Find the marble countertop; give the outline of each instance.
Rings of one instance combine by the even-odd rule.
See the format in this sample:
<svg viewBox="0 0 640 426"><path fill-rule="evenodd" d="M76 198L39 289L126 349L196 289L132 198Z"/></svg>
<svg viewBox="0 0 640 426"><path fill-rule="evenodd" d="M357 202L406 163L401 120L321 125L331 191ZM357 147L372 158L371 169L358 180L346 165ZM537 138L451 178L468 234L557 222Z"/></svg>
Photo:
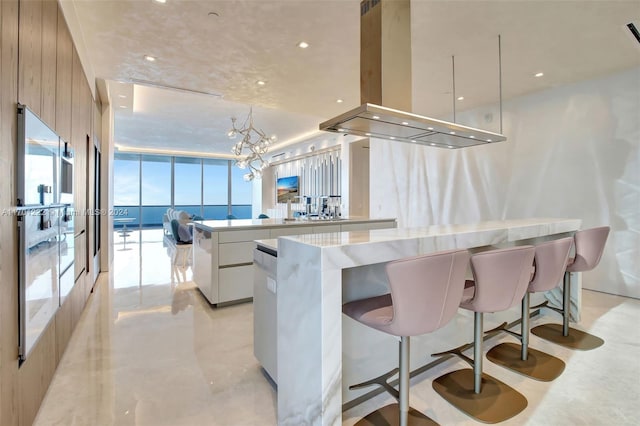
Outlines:
<svg viewBox="0 0 640 426"><path fill-rule="evenodd" d="M513 241L536 237L540 235L547 235L574 231L580 227L580 220L574 219L540 218L527 218L522 219L486 221L473 224L449 225L438 225L416 228L397 228L362 231L340 232L320 234L310 234L281 237L307 245L321 248L390 242L394 241L426 238L430 239L449 238L463 239L467 236L472 237L489 233L493 234L497 233L505 235L494 235L501 241Z"/></svg>
<svg viewBox="0 0 640 426"><path fill-rule="evenodd" d="M281 218L275 219L244 219L222 220L215 220L193 221L193 225L199 228L209 231L242 230L271 228L287 226L322 226L344 224L382 222L395 221L395 218L389 218L375 219L354 217L336 220L285 220Z"/></svg>
<svg viewBox="0 0 640 426"><path fill-rule="evenodd" d="M530 244L571 234L581 227L581 219L545 218L487 221L462 225L438 225L419 228L401 228L308 235L286 236L278 238L277 284L277 365L286 367L278 370L278 425L312 424L317 425L342 425L343 336L342 327L342 304L346 301L380 294L378 289L384 286L380 265L390 261L443 250L460 249L475 249L490 246Z"/></svg>

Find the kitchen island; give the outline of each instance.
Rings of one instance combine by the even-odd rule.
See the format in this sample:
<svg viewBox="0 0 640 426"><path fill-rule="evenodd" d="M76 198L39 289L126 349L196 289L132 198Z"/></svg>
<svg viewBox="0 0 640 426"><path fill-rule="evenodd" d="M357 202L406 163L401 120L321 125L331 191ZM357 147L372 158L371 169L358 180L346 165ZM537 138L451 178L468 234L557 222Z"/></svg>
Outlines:
<svg viewBox="0 0 640 426"><path fill-rule="evenodd" d="M261 239L276 238L281 236L389 228L396 227L396 219L349 218L351 219L327 220L244 219L194 221L193 250L193 280L201 292L211 304L218 306L252 300L253 292L253 250L256 245L254 240Z"/></svg>
<svg viewBox="0 0 640 426"><path fill-rule="evenodd" d="M340 306L345 302L385 292L383 263L411 256L444 250L465 248L475 250L529 243L571 235L580 228L581 221L576 219L519 219L484 222L466 225L447 225L410 229L394 229L354 232L333 233L279 238L277 247L277 366L287 366L277 370L278 395L278 425L337 425L342 423L343 386L357 382L358 372L343 371L343 346L360 341L365 342L351 365L362 366L367 364L366 354L385 354L379 361L392 368L397 362L397 340L385 338L384 333L374 333L368 338L362 339L364 327L355 335L343 336L343 317ZM435 344L436 338L429 339L424 343L412 342L412 350L431 353L472 341L472 316L460 312L450 328L444 327L439 335L445 341ZM500 314L496 314L486 325L503 320ZM354 375L344 385L345 373ZM372 339L378 345L366 347ZM411 355L417 362L426 362ZM575 285L578 295L580 286ZM579 307L579 298L574 302Z"/></svg>

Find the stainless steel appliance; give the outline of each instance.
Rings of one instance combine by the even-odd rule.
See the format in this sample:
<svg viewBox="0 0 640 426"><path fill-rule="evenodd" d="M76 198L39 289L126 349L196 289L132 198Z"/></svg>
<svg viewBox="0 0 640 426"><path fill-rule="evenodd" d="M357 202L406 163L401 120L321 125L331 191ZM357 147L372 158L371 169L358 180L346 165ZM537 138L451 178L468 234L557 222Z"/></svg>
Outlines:
<svg viewBox="0 0 640 426"><path fill-rule="evenodd" d="M55 314L61 303L61 277L66 280L64 273L73 268L73 236L66 238L69 231L73 234L73 163L61 166L60 137L24 105L18 104L17 211L18 221L19 253L19 358L24 361ZM69 147L65 144L66 157L71 157ZM63 286L67 294L73 284L72 280L71 287ZM62 177L61 169L66 170Z"/></svg>

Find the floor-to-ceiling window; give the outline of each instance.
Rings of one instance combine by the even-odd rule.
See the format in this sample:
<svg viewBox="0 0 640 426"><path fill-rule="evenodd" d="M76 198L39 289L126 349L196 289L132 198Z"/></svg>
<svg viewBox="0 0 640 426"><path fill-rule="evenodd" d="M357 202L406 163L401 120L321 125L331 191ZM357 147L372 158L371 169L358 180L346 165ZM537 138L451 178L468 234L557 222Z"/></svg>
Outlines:
<svg viewBox="0 0 640 426"><path fill-rule="evenodd" d="M238 218L251 217L252 209L252 183L244 180L244 175L248 172L237 167L231 167L231 187L232 189L230 193L231 198L230 203L232 215Z"/></svg>
<svg viewBox="0 0 640 426"><path fill-rule="evenodd" d="M140 214L142 225L148 227L157 227L162 226L162 219L165 212L171 205L171 158L166 156L146 155L141 155L141 197Z"/></svg>
<svg viewBox="0 0 640 426"><path fill-rule="evenodd" d="M174 204L176 209L187 211L191 215L203 216L202 207L202 160L198 158L180 157L175 157L174 162Z"/></svg>
<svg viewBox="0 0 640 426"><path fill-rule="evenodd" d="M114 208L119 214L117 219L128 219L128 221L116 221L114 226L119 227L124 223L129 227L162 227L162 218L168 207L172 207L208 219L225 219L229 213L239 218L251 218L252 184L243 180L244 171L234 167L232 161L227 160L120 153L116 153L114 159Z"/></svg>
<svg viewBox="0 0 640 426"><path fill-rule="evenodd" d="M203 166L203 177L204 217L220 219L226 218L230 211L229 192L229 161L225 160L205 159Z"/></svg>
<svg viewBox="0 0 640 426"><path fill-rule="evenodd" d="M114 163L114 207L115 219L131 219L127 226L136 226L140 224L140 215L139 211L140 203L140 156L136 154L117 154ZM114 222L116 227L120 227L124 222Z"/></svg>

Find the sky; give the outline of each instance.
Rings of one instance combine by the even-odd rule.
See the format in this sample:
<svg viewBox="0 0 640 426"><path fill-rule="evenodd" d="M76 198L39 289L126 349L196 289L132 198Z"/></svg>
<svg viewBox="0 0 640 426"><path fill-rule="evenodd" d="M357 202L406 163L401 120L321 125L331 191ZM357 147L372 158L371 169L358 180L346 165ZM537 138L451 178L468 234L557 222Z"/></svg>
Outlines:
<svg viewBox="0 0 640 426"><path fill-rule="evenodd" d="M228 171L227 160L205 160L203 177L199 159L176 157L175 166L175 205L200 205L201 194L204 196L204 205L227 205ZM171 168L170 157L162 156L143 156L142 167L142 205L171 205ZM127 155L116 154L116 159L114 163L114 206L121 206L139 205L140 197L140 163L137 159L137 155L125 154ZM232 165L232 204L252 204L252 183L243 181L243 175L247 172ZM201 177L204 181L204 193L201 192Z"/></svg>

